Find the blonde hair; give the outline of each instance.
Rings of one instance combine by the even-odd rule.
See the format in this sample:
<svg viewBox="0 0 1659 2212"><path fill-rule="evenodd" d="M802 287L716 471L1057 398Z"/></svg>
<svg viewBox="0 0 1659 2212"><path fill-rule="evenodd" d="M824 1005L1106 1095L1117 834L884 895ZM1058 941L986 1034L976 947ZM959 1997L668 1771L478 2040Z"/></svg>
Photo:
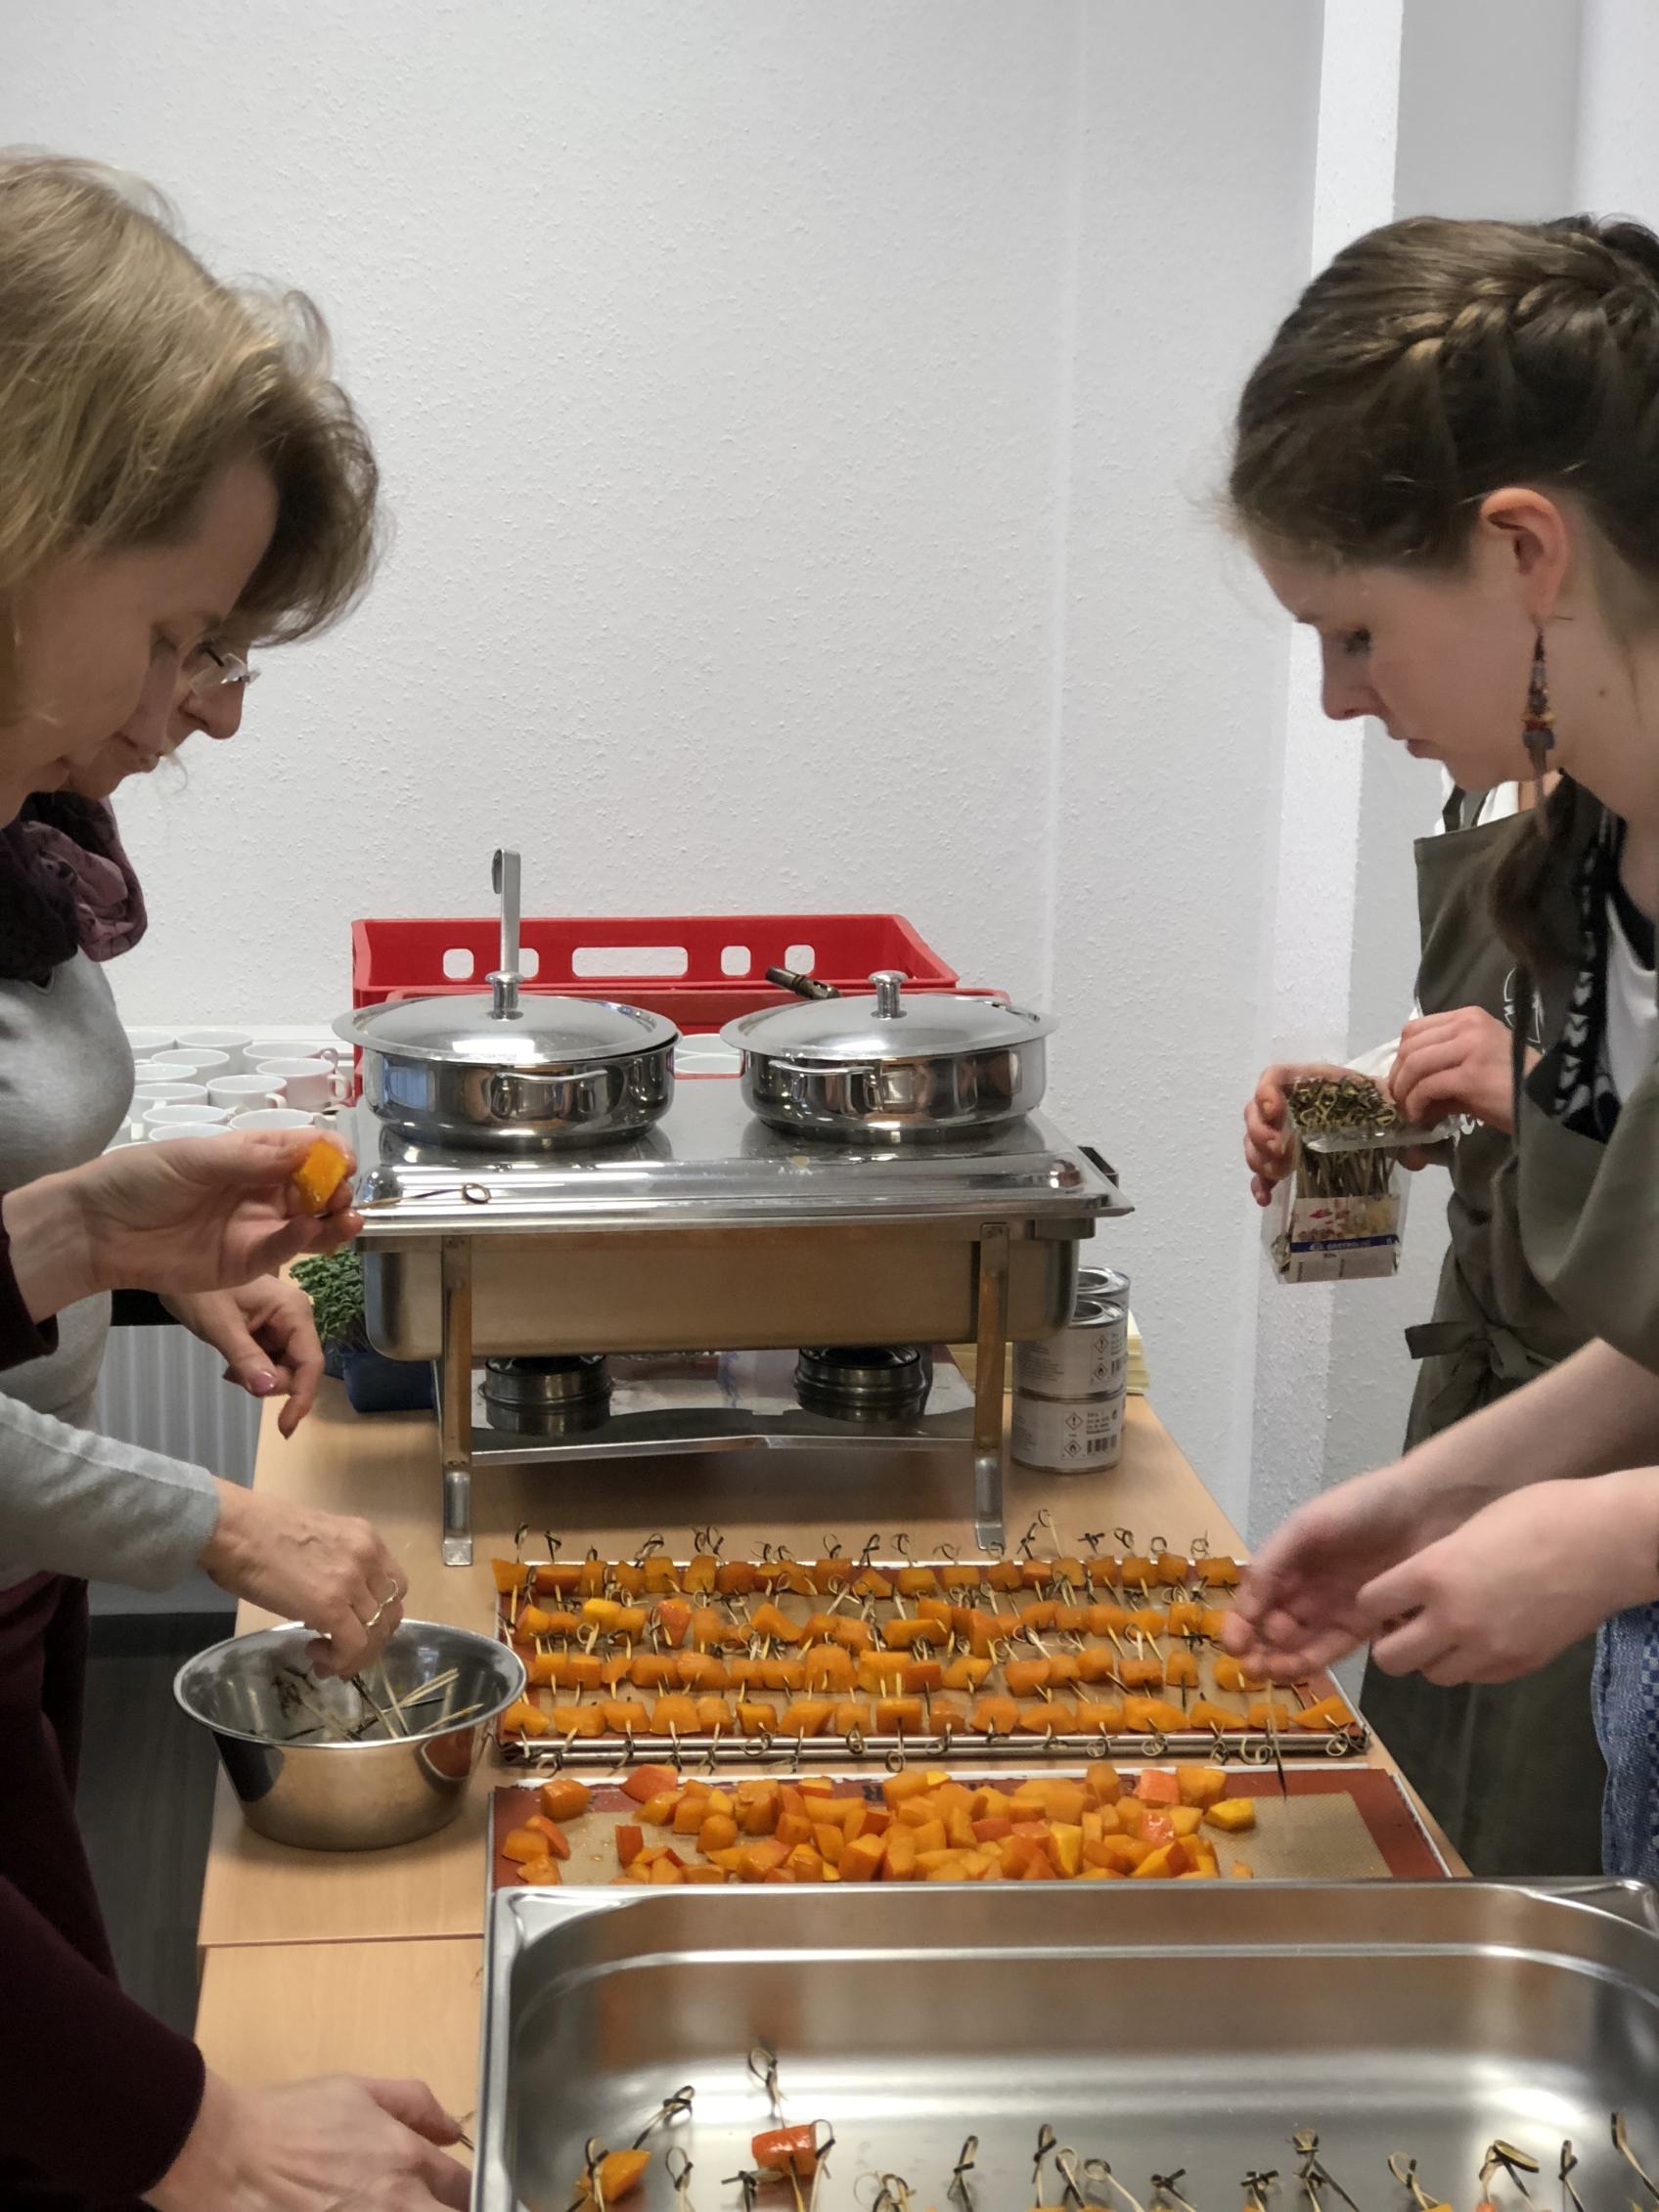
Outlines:
<svg viewBox="0 0 1659 2212"><path fill-rule="evenodd" d="M302 295L242 292L216 281L179 240L170 207L153 189L85 161L0 152L0 726L19 708L19 595L64 558L110 553L181 537L217 471L245 457L267 469L278 493L275 532L237 610L255 643L307 636L340 616L365 586L374 564L377 470L369 441L346 396L329 375L326 331L319 313Z"/></svg>

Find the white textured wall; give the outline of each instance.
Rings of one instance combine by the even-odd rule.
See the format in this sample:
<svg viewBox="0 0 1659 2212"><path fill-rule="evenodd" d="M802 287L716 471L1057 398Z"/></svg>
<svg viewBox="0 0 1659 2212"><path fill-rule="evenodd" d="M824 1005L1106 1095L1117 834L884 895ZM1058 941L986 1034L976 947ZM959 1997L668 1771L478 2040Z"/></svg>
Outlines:
<svg viewBox="0 0 1659 2212"><path fill-rule="evenodd" d="M1659 15L1643 0L1291 0L1241 10L1234 0L60 0L8 13L0 136L126 161L174 193L213 263L298 280L321 296L383 460L396 539L372 600L334 640L270 659L243 742L133 795L123 810L157 920L116 979L131 1018L313 1020L346 999L346 922L358 911L482 909L489 849L509 830L526 850L526 898L542 910L900 906L965 973L1054 1004L1055 1113L1114 1155L1142 1211L1106 1240L1133 1272L1160 1407L1230 1509L1259 1530L1322 1481L1393 1449L1411 1384L1397 1330L1426 1307L1439 1191L1419 1185L1409 1277L1335 1294L1268 1284L1238 1161L1238 1105L1265 1057L1373 1041L1396 1017L1415 960L1409 843L1434 797L1379 738L1322 725L1310 664L1212 519L1235 384L1309 270L1354 231L1411 206L1533 213L1568 199L1655 212Z"/></svg>
<svg viewBox="0 0 1659 2212"><path fill-rule="evenodd" d="M898 905L968 974L1054 1002L1056 1109L1115 1155L1143 1212L1113 1245L1135 1269L1164 1411L1235 1508L1248 1477L1254 1220L1238 1201L1235 1097L1253 1066L1264 849L1276 834L1283 629L1246 601L1209 510L1236 380L1304 271L1320 17L1314 0L1246 13L1224 0L1160 11L1111 0L815 0L394 5L394 0L59 0L9 24L0 135L104 154L162 182L216 266L277 271L319 293L383 458L397 539L372 601L336 639L271 659L243 742L125 805L157 926L118 979L130 1018L308 1018L345 999L345 924L354 911L480 909L489 849L510 828L526 851L526 898L543 910Z"/></svg>
<svg viewBox="0 0 1659 2212"><path fill-rule="evenodd" d="M1048 826L1036 806L1053 733L1057 354L1067 288L1078 8L965 0L570 3L435 0L57 0L13 17L0 94L0 136L101 152L161 181L217 265L279 272L321 296L382 456L397 539L373 600L336 638L270 661L247 741L126 806L160 925L122 978L134 1014L303 1018L346 1002L346 920L355 911L479 910L491 849L510 828L526 851L525 899L542 911L900 905L965 971L1029 992L1043 980Z"/></svg>
<svg viewBox="0 0 1659 2212"><path fill-rule="evenodd" d="M1316 122L1319 7L1307 3L1244 12L1223 2L1180 9L1091 9L1085 61L1086 123L1078 181L1077 342L1069 398L1071 502L1065 543L1065 660L1054 843L1053 999L1076 1025L1098 1025L1101 1040L1086 1058L1064 1057L1054 1102L1069 1126L1097 1128L1141 1211L1105 1238L1131 1271L1159 1407L1231 1512L1242 1516L1251 1462L1251 1306L1260 1255L1239 1161L1238 1107L1257 1067L1258 974L1279 817L1285 622L1264 610L1214 512L1226 470L1226 429L1243 374L1308 272L1309 153Z"/></svg>

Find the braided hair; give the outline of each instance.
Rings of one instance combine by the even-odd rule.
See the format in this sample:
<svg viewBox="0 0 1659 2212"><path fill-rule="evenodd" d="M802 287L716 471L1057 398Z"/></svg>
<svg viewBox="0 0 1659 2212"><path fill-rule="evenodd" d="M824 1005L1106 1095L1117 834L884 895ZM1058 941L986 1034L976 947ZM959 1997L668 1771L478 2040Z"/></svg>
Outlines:
<svg viewBox="0 0 1659 2212"><path fill-rule="evenodd" d="M1540 224L1415 217L1374 230L1343 249L1306 288L1247 380L1237 410L1229 491L1233 516L1247 532L1302 558L1456 571L1464 561L1481 501L1506 482L1572 494L1623 569L1649 617L1659 581L1659 237L1639 223L1574 216ZM1538 898L1574 811L1566 781L1508 845L1491 879L1498 926L1522 956L1544 958L1562 950L1542 939Z"/></svg>

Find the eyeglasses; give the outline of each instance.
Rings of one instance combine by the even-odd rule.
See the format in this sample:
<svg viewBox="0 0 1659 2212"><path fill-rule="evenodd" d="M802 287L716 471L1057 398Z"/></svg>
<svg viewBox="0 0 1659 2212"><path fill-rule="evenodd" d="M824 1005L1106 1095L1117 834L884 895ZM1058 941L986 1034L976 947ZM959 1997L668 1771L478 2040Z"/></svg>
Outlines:
<svg viewBox="0 0 1659 2212"><path fill-rule="evenodd" d="M227 687L251 686L258 678L259 672L239 655L204 643L198 649L186 674L186 685L190 696L200 701Z"/></svg>

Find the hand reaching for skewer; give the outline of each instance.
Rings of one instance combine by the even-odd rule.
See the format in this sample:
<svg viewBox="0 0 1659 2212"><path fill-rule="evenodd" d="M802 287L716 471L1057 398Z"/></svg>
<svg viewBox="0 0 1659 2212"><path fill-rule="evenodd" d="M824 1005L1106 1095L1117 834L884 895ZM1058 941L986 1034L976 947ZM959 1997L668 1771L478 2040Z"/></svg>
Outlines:
<svg viewBox="0 0 1659 2212"><path fill-rule="evenodd" d="M1278 1681L1299 1681L1362 1645L1393 1615L1377 1609L1373 1587L1381 1576L1458 1527L1492 1500L1490 1487L1431 1482L1409 1460L1354 1479L1303 1507L1266 1543L1246 1571L1223 1628L1223 1643L1251 1670Z"/></svg>
<svg viewBox="0 0 1659 2212"><path fill-rule="evenodd" d="M373 1663L401 1620L406 1582L391 1554L368 1522L289 1504L220 1481L218 1522L201 1557L201 1566L220 1587L286 1619L297 1619L319 1632L309 1656L318 1675L346 1677Z"/></svg>

